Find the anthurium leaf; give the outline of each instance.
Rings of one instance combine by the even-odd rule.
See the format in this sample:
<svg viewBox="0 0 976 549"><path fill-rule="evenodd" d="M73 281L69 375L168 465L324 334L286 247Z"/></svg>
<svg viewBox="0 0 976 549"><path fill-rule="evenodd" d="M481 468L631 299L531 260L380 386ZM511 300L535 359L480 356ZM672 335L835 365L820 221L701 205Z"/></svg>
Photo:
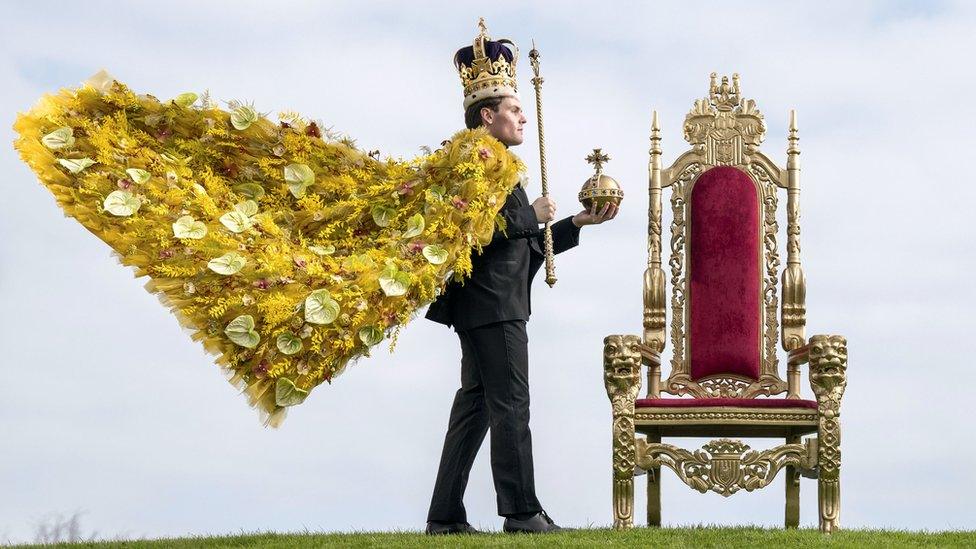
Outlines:
<svg viewBox="0 0 976 549"><path fill-rule="evenodd" d="M75 140L73 133L73 129L70 127L61 127L42 137L41 142L50 149L57 150L64 148L69 148L74 145Z"/></svg>
<svg viewBox="0 0 976 549"><path fill-rule="evenodd" d="M388 264L378 279L381 288L386 295L391 297L404 295L407 291L410 285L411 281L409 274L398 270L394 264Z"/></svg>
<svg viewBox="0 0 976 549"><path fill-rule="evenodd" d="M251 315L241 315L230 322L225 329L225 333L231 341L240 346L248 348L255 348L260 341L260 335L254 330L255 322Z"/></svg>
<svg viewBox="0 0 976 549"><path fill-rule="evenodd" d="M314 253L321 256L333 254L336 250L335 246L331 245L312 245L307 248Z"/></svg>
<svg viewBox="0 0 976 549"><path fill-rule="evenodd" d="M220 217L220 222L231 231L235 233L240 233L250 228L254 225L254 221L253 217L257 212L258 208L257 203L252 200L248 200L234 206L232 211L225 214Z"/></svg>
<svg viewBox="0 0 976 549"><path fill-rule="evenodd" d="M151 174L147 171L142 169L136 168L130 168L125 170L130 179L134 182L138 184L143 184L149 181Z"/></svg>
<svg viewBox="0 0 976 549"><path fill-rule="evenodd" d="M322 289L312 291L305 301L305 320L314 324L328 324L332 322L339 316L340 308L338 303L331 296L328 290Z"/></svg>
<svg viewBox="0 0 976 549"><path fill-rule="evenodd" d="M95 161L86 157L87 158L75 159L59 159L58 163L66 168L73 174L79 173L91 165L95 164Z"/></svg>
<svg viewBox="0 0 976 549"><path fill-rule="evenodd" d="M422 214L418 213L409 218L407 224L407 230L402 235L403 238L412 238L422 234L425 228L425 221Z"/></svg>
<svg viewBox="0 0 976 549"><path fill-rule="evenodd" d="M201 239L207 235L207 226L201 221L196 221L191 215L182 216L172 225L175 238L197 239Z"/></svg>
<svg viewBox="0 0 976 549"><path fill-rule="evenodd" d="M303 347L302 339L290 332L286 332L279 335L276 340L276 345L279 351L287 355L293 355L301 351Z"/></svg>
<svg viewBox="0 0 976 549"><path fill-rule="evenodd" d="M358 333L359 338L365 345L370 346L376 345L378 343L384 338L384 332L375 326L370 325L360 329Z"/></svg>
<svg viewBox="0 0 976 549"><path fill-rule="evenodd" d="M258 114L252 107L244 105L246 106L240 106L232 111L231 116L231 123L236 130L245 130L258 120Z"/></svg>
<svg viewBox="0 0 976 549"><path fill-rule="evenodd" d="M314 173L308 165L302 164L294 163L285 166L283 170L284 178L292 195L296 198L301 198L305 195L306 189L314 183L315 177Z"/></svg>
<svg viewBox="0 0 976 549"><path fill-rule="evenodd" d="M435 244L431 244L424 247L422 251L425 258L433 265L440 265L447 261L449 255L447 250L443 246Z"/></svg>
<svg viewBox="0 0 976 549"><path fill-rule="evenodd" d="M434 185L429 188L429 191L434 198L441 200L443 199L446 193L446 187L442 185Z"/></svg>
<svg viewBox="0 0 976 549"><path fill-rule="evenodd" d="M265 193L264 189L260 184L254 183L243 183L234 186L232 190L242 195L255 200L262 197Z"/></svg>
<svg viewBox="0 0 976 549"><path fill-rule="evenodd" d="M352 255L345 258L342 263L342 268L349 271L363 271L370 270L376 267L375 261L372 258L365 254L359 254L355 255Z"/></svg>
<svg viewBox="0 0 976 549"><path fill-rule="evenodd" d="M141 200L128 191L117 190L110 193L106 198L103 204L104 209L115 216L129 216L138 211L141 205Z"/></svg>
<svg viewBox="0 0 976 549"><path fill-rule="evenodd" d="M374 221L379 227L387 227L396 213L395 209L389 206L378 204L371 207L371 214Z"/></svg>
<svg viewBox="0 0 976 549"><path fill-rule="evenodd" d="M233 275L240 271L246 264L246 260L243 256L236 252L230 252L208 262L208 268L217 273L223 275Z"/></svg>
<svg viewBox="0 0 976 549"><path fill-rule="evenodd" d="M196 102L198 98L198 94L191 92L186 92L180 94L173 99L173 102L178 105L185 108L190 106Z"/></svg>
<svg viewBox="0 0 976 549"><path fill-rule="evenodd" d="M302 403L308 395L308 391L300 389L288 378L281 377L276 380L275 391L275 400L277 405L284 407L297 405Z"/></svg>

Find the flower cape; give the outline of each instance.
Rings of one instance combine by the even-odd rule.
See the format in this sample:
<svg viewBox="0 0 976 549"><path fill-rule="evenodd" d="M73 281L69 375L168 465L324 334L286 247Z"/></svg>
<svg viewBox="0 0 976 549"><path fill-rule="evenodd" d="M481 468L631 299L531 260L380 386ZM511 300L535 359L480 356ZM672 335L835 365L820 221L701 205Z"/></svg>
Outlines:
<svg viewBox="0 0 976 549"><path fill-rule="evenodd" d="M409 160L377 158L294 113L283 112L274 123L249 105L231 102L227 111L214 106L208 97L187 92L164 102L150 95L137 95L120 82L107 79L42 97L34 108L17 116L15 146L63 210L113 249L122 264L133 267L137 277L149 276L145 287L159 298L225 370L231 383L242 390L269 426L279 425L287 407L302 403L313 388L339 375L347 365L386 339L393 349L399 329L440 293L450 277L462 280L471 271L471 259L504 223L498 212L524 170L522 162L483 130L462 130L440 149Z"/></svg>

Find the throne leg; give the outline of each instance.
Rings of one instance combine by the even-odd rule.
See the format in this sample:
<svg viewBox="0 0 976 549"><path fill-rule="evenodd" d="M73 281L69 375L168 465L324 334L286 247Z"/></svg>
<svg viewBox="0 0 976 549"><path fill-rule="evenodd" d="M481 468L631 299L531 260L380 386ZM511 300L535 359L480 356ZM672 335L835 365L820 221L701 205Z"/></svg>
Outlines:
<svg viewBox="0 0 976 549"><path fill-rule="evenodd" d="M620 530L633 528L634 488L634 475L636 455L634 418L636 397L641 385L639 371L641 360L640 337L631 335L610 335L604 339L604 377L607 393L612 405L612 426L613 498L614 528Z"/></svg>
<svg viewBox="0 0 976 549"><path fill-rule="evenodd" d="M841 461L840 438L840 404L846 385L847 353L846 338L836 335L814 335L810 341L810 353L809 357L811 386L817 398L819 414L818 435L818 461L819 477L818 484L819 524L821 532L830 533L839 529L840 491L839 477Z"/></svg>
<svg viewBox="0 0 976 549"><path fill-rule="evenodd" d="M649 527L661 527L661 467L658 466L647 470L647 522ZM655 443L659 443L661 439L660 436L648 436L648 442Z"/></svg>
<svg viewBox="0 0 976 549"><path fill-rule="evenodd" d="M800 502L799 498L800 492L800 475L797 466L788 465L785 470L785 490L786 494L785 513L785 527L789 529L799 527L799 520ZM786 443L800 443L802 437L794 435L787 437Z"/></svg>

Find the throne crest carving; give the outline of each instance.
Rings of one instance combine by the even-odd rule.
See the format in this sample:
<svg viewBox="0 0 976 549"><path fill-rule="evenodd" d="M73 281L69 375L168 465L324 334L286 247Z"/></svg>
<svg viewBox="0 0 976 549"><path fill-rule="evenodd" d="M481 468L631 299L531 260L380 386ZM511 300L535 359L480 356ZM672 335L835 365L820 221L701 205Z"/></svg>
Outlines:
<svg viewBox="0 0 976 549"><path fill-rule="evenodd" d="M725 497L765 487L782 471L786 478L785 526L799 525L799 476L817 478L820 529L828 533L839 528L840 468L840 403L846 385L847 341L840 335L805 335L805 279L800 260L799 185L799 140L795 112L791 112L785 169L760 151L767 127L755 101L741 97L738 75L719 79L712 73L708 96L695 102L684 123L684 138L692 147L663 169L660 129L656 111L652 118L649 179L648 262L644 277L643 335L609 335L604 341L605 384L612 404L614 527L621 529L633 527L634 475L647 471L648 525L661 525L660 483L662 466L672 470L681 481L701 493L714 492ZM670 189L671 218L667 274L662 265L662 190ZM721 437L694 451L663 442L674 437ZM778 208L785 194L786 263L783 267L778 246ZM782 439L784 443L761 451L731 437ZM801 365L809 364L809 381L815 399L801 397ZM669 340L672 346L669 375L663 380L661 354ZM786 379L780 376L777 346L786 352ZM641 388L641 367L646 368L647 389L644 398L636 398Z"/></svg>

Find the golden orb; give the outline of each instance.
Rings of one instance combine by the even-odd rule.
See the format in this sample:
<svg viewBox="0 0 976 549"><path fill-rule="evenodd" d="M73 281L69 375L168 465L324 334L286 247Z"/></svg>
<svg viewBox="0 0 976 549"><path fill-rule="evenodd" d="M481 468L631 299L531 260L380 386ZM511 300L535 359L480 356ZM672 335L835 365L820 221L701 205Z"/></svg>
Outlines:
<svg viewBox="0 0 976 549"><path fill-rule="evenodd" d="M578 197L580 201L586 209L592 211L595 204L597 213L609 202L619 206L623 199L624 193L617 181L602 172L602 164L610 160L609 156L603 153L598 147L585 159L595 167L595 173L583 185Z"/></svg>

